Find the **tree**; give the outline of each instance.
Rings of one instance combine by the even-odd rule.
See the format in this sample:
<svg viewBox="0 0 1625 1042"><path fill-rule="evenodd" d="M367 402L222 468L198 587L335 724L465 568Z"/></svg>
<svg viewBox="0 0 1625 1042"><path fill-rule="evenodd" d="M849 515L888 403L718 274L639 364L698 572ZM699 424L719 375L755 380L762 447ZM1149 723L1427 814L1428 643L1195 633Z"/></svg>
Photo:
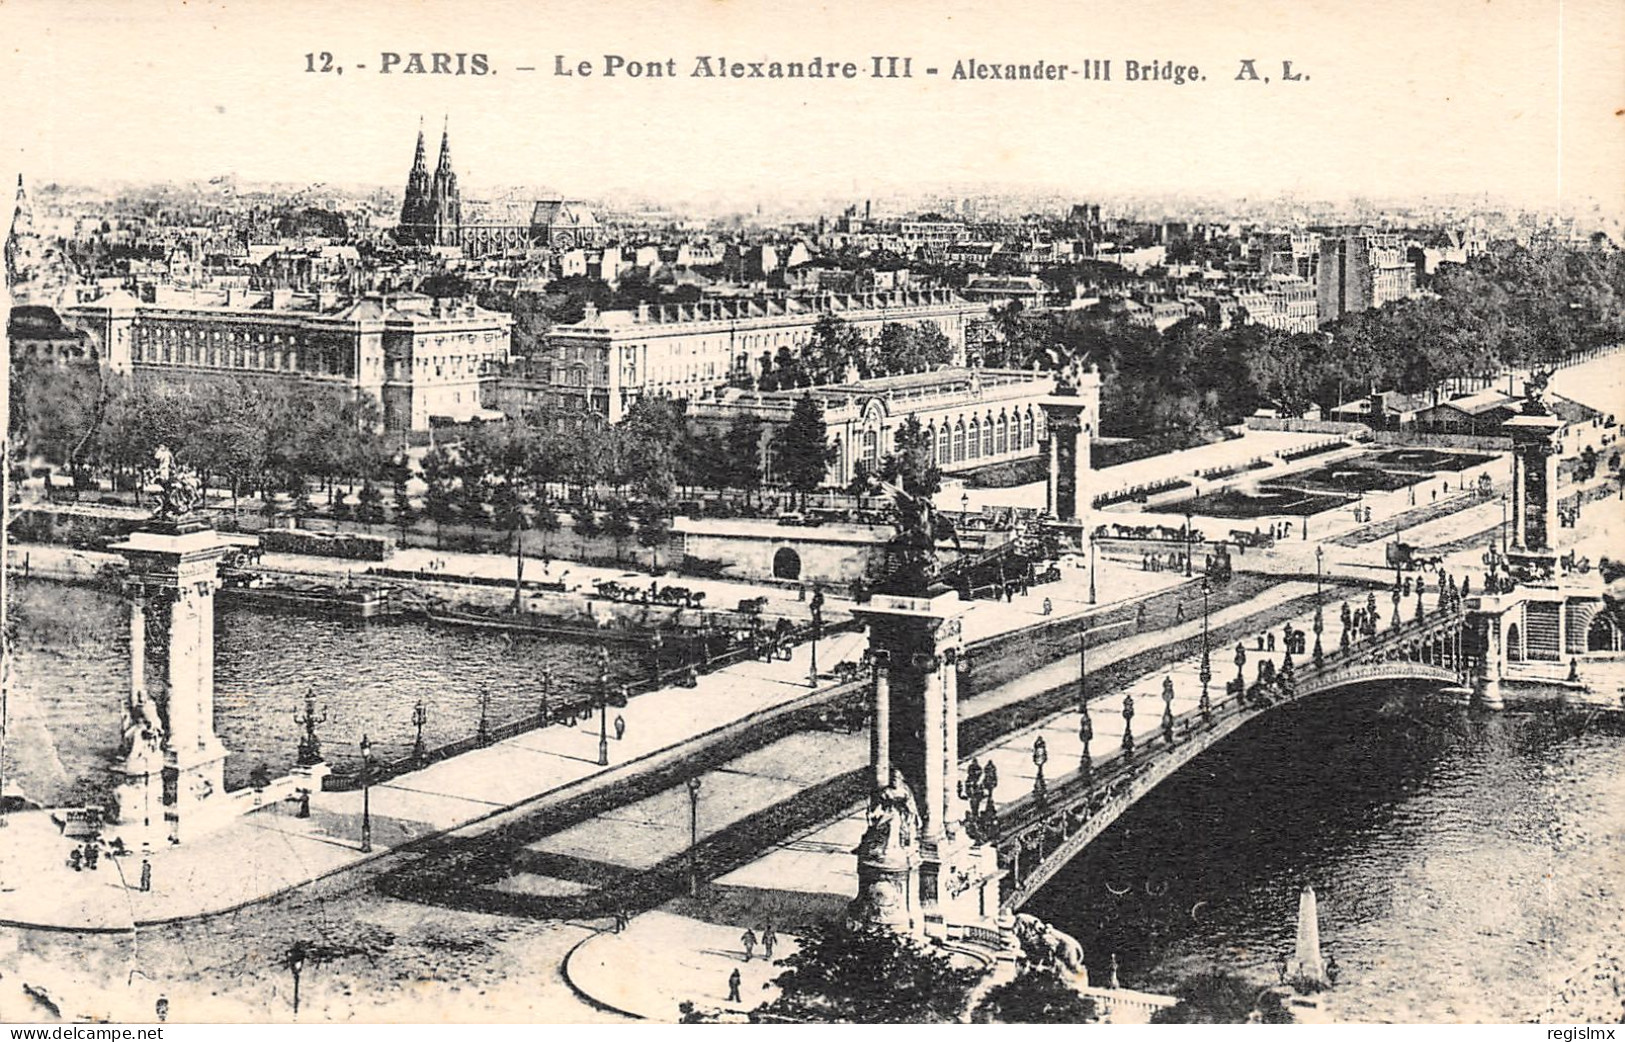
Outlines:
<svg viewBox="0 0 1625 1042"><path fill-rule="evenodd" d="M425 454L420 463L423 479L427 487L424 499L425 512L436 527L436 548L442 545L444 525L455 521L458 516L458 506L456 497L459 466L455 456L446 448L437 446Z"/></svg>
<svg viewBox="0 0 1625 1042"><path fill-rule="evenodd" d="M945 955L912 938L882 929L849 930L841 923L826 923L811 929L798 950L779 962L787 969L774 981L780 995L760 1011L797 1020L833 1023L949 1023L958 1021L971 989L982 976L982 970L956 968Z"/></svg>
<svg viewBox="0 0 1625 1042"><path fill-rule="evenodd" d="M614 540L617 562L621 559L624 540L632 535L634 531L632 515L626 503L617 499L607 512L604 525L604 532Z"/></svg>
<svg viewBox="0 0 1625 1042"><path fill-rule="evenodd" d="M1199 1024L1248 1023L1256 1009L1267 1023L1292 1023L1292 1018L1277 1002L1260 1004L1259 1000L1266 989L1235 975L1217 969L1185 980L1173 990L1179 1002L1174 1006L1158 1010L1152 1017L1152 1024Z"/></svg>
<svg viewBox="0 0 1625 1042"><path fill-rule="evenodd" d="M416 512L413 505L409 489L409 483L411 476L411 466L408 458L404 453L396 457L389 466L388 471L391 483L395 521L399 529L402 540L416 519Z"/></svg>
<svg viewBox="0 0 1625 1042"><path fill-rule="evenodd" d="M374 525L383 523L385 516L382 491L371 479L364 481L358 494L355 512L356 519L370 532Z"/></svg>
<svg viewBox="0 0 1625 1042"><path fill-rule="evenodd" d="M301 1000L301 985L304 971L357 956L366 958L371 964L393 945L395 938L392 933L369 925L362 925L354 930L353 939L341 942L315 941L304 938L297 938L278 951L276 957L276 964L290 973L293 984L291 1000L294 1015L298 1016Z"/></svg>
<svg viewBox="0 0 1625 1042"><path fill-rule="evenodd" d="M972 1023L1034 1024L1043 1023L1088 1023L1097 1020L1096 1002L1082 995L1048 968L1026 968L1013 980L989 989L977 1004L971 1016Z"/></svg>
<svg viewBox="0 0 1625 1042"><path fill-rule="evenodd" d="M910 495L930 498L941 490L941 474L937 462L936 446L931 435L920 422L916 415L909 414L895 434L896 451L888 455L881 463L880 478L900 487Z"/></svg>
<svg viewBox="0 0 1625 1042"><path fill-rule="evenodd" d="M668 542L670 531L670 523L663 511L653 504L644 504L638 513L637 542L651 553L651 569L659 570L659 548Z"/></svg>
<svg viewBox="0 0 1625 1042"><path fill-rule="evenodd" d="M571 510L572 520L572 527L578 541L578 551L584 549L585 541L599 534L600 529L596 512L587 502L582 501L575 503Z"/></svg>
<svg viewBox="0 0 1625 1042"><path fill-rule="evenodd" d="M778 446L779 474L785 484L799 493L804 507L808 494L824 484L829 465L835 457L835 448L828 444L826 426L820 406L809 394L796 401L789 421L780 436Z"/></svg>
<svg viewBox="0 0 1625 1042"><path fill-rule="evenodd" d="M761 450L763 427L760 419L741 411L733 420L724 437L722 458L725 469L724 486L742 490L748 503L762 485Z"/></svg>

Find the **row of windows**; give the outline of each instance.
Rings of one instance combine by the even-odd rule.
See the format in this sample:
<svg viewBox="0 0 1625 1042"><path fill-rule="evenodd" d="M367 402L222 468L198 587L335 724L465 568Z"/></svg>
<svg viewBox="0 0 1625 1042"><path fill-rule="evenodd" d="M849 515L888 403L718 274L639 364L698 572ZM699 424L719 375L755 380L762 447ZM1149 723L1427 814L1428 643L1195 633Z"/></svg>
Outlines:
<svg viewBox="0 0 1625 1042"><path fill-rule="evenodd" d="M963 417L950 426L947 422L939 427L933 422L927 428L927 434L935 448L939 465L946 465L1033 448L1041 435L1041 418L1029 406L1025 411L983 418L971 417L968 426ZM881 455L880 430L868 427L861 434L861 458L869 464L877 463Z"/></svg>

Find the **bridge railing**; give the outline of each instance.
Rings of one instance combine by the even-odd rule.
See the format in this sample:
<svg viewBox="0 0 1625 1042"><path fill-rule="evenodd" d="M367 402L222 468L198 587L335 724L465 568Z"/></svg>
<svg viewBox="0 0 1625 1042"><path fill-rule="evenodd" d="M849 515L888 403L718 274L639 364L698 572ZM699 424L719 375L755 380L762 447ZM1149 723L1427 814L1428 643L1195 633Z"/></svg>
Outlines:
<svg viewBox="0 0 1625 1042"><path fill-rule="evenodd" d="M1465 619L1459 603L1401 623L1323 654L1318 667L1308 655L1301 669L1296 666L1289 682L1278 671L1272 684L1255 683L1237 692L1233 677L1218 694L1210 696L1207 713L1197 706L1174 716L1169 730L1144 740L1130 754L1119 753L1085 774L1076 769L1054 780L1042 795L1030 792L1001 806L995 842L1001 866L1007 869L1001 897L1007 906L1023 899L1054 872L1054 868L1034 875L1040 864L1056 856L1064 862L1177 766L1238 727L1276 705L1367 677L1393 676L1397 670L1434 679L1459 679L1465 675L1466 663L1458 642L1441 646L1450 664L1385 657L1396 647L1406 647L1415 640L1457 634Z"/></svg>

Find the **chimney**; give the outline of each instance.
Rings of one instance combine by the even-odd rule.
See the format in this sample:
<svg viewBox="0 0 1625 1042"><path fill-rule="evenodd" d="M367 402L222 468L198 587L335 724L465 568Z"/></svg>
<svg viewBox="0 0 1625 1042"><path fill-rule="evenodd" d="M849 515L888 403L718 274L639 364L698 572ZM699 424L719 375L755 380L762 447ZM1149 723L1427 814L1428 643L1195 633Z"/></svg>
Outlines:
<svg viewBox="0 0 1625 1042"><path fill-rule="evenodd" d="M636 321L639 323L645 323L649 321L650 310L648 302L640 302L637 309L637 317Z"/></svg>
<svg viewBox="0 0 1625 1042"><path fill-rule="evenodd" d="M599 315L597 306L591 302L587 302L584 307L583 322L594 322L598 319Z"/></svg>

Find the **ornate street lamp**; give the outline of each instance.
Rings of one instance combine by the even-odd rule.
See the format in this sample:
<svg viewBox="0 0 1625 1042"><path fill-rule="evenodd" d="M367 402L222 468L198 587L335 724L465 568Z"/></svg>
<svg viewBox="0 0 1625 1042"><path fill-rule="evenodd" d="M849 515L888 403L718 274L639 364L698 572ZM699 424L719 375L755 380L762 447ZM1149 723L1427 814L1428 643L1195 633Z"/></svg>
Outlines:
<svg viewBox="0 0 1625 1042"><path fill-rule="evenodd" d="M370 803L371 759L372 743L365 733L359 743L359 748L362 758L361 778L363 794L363 814L360 849L361 853L371 853L373 849L372 842L372 829L370 817Z"/></svg>
<svg viewBox="0 0 1625 1042"><path fill-rule="evenodd" d="M1234 661L1238 671L1236 682L1237 692L1237 703L1238 709L1245 701L1245 695L1246 687L1244 671L1244 666L1247 660L1247 654L1244 645L1238 641L1235 652Z"/></svg>
<svg viewBox="0 0 1625 1042"><path fill-rule="evenodd" d="M1313 650L1313 660L1317 669L1323 665L1324 657L1322 641L1322 633L1324 628L1322 600L1322 564L1324 553L1323 546L1317 545L1315 556L1316 562L1316 600L1313 627L1315 638Z"/></svg>
<svg viewBox="0 0 1625 1042"><path fill-rule="evenodd" d="M1508 551L1508 495L1504 492L1500 498L1502 513L1503 517L1501 525L1501 551L1504 557Z"/></svg>
<svg viewBox="0 0 1625 1042"><path fill-rule="evenodd" d="M810 602L810 608L812 619L811 661L809 673L809 686L816 688L818 680L818 666L817 662L818 642L822 634L823 624L823 618L824 596L821 590L815 590Z"/></svg>
<svg viewBox="0 0 1625 1042"><path fill-rule="evenodd" d="M688 854L689 882L689 892L691 898L698 896L698 885L696 855L697 841L697 828L699 796L702 786L702 779L698 776L687 778L686 785L690 803L690 844Z"/></svg>
<svg viewBox="0 0 1625 1042"><path fill-rule="evenodd" d="M1089 584L1088 603L1092 605L1097 603L1096 582L1096 550L1094 534L1092 532L1088 534L1090 555L1089 574Z"/></svg>
<svg viewBox="0 0 1625 1042"><path fill-rule="evenodd" d="M607 711L609 700L609 677L607 649L601 646L598 650L600 667L598 688L600 715L600 733L598 753L598 766L608 766L608 724Z"/></svg>
<svg viewBox="0 0 1625 1042"><path fill-rule="evenodd" d="M1161 725L1165 740L1171 747L1174 743L1174 719L1172 711L1172 705L1175 695L1174 685L1171 676L1165 676L1162 686L1161 695L1164 705Z"/></svg>
<svg viewBox="0 0 1625 1042"><path fill-rule="evenodd" d="M966 769L966 778L959 783L959 796L968 805L968 819L973 822L978 817L984 794L982 787L982 768L978 760L974 757Z"/></svg>
<svg viewBox="0 0 1625 1042"><path fill-rule="evenodd" d="M1392 591L1391 597L1394 609L1393 614L1392 629L1397 630L1401 627L1400 606L1402 595L1402 585L1400 571L1396 565L1395 582Z"/></svg>
<svg viewBox="0 0 1625 1042"><path fill-rule="evenodd" d="M1036 768L1036 773L1033 792L1036 800L1041 806L1047 802L1047 787L1044 774L1044 766L1047 762L1048 757L1047 748L1044 738L1040 735L1035 739L1032 750L1032 760Z"/></svg>
<svg viewBox="0 0 1625 1042"><path fill-rule="evenodd" d="M1191 551L1193 531L1192 526L1192 514L1188 508L1185 512L1185 577L1189 578L1193 576L1191 557Z"/></svg>
<svg viewBox="0 0 1625 1042"><path fill-rule="evenodd" d="M1212 677L1212 670L1208 631L1209 621L1209 605L1210 583L1205 574L1201 586L1203 601L1202 636L1202 653L1199 668L1199 679L1201 686L1199 701L1199 711L1205 724L1211 726L1212 718L1209 687Z"/></svg>
<svg viewBox="0 0 1625 1042"><path fill-rule="evenodd" d="M304 732L299 744L296 762L298 766L311 766L324 762L319 739L315 729L318 724L327 722L327 711L325 705L318 717L316 710L314 688L308 688L304 701L304 711L302 716L296 711L294 715L296 724L303 726Z"/></svg>
<svg viewBox="0 0 1625 1042"><path fill-rule="evenodd" d="M425 704L421 696L416 702L412 716L412 723L415 729L415 738L413 748L413 761L421 765L426 759L426 749L423 739L423 730L428 718Z"/></svg>
<svg viewBox="0 0 1625 1042"><path fill-rule="evenodd" d="M1093 729L1088 707L1087 680L1087 642L1088 630L1080 635L1080 658L1079 703L1080 717L1079 734L1082 745L1080 760L1080 774L1086 785L1092 781L1092 760L1089 744L1093 737Z"/></svg>
<svg viewBox="0 0 1625 1042"><path fill-rule="evenodd" d="M1132 729L1132 721L1134 714L1134 702L1131 694L1125 694L1122 712L1125 723L1122 745L1124 757L1131 757L1134 751L1135 745Z"/></svg>

